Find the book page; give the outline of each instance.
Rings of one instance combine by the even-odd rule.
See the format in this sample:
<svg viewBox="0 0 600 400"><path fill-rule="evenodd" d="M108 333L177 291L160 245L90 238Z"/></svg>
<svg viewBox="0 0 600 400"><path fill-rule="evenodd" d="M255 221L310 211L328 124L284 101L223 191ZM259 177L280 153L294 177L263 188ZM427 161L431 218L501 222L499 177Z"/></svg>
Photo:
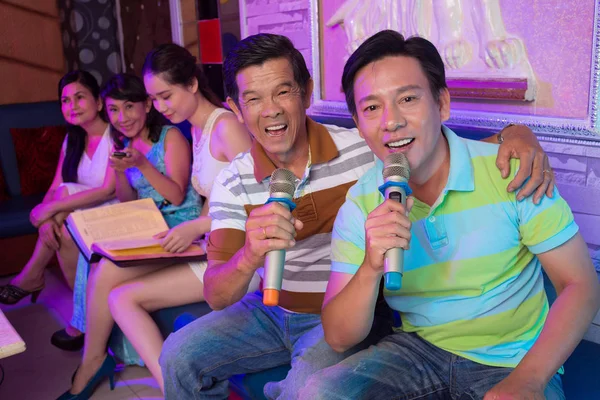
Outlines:
<svg viewBox="0 0 600 400"><path fill-rule="evenodd" d="M23 340L10 323L0 309L0 359L6 357L25 351L26 347Z"/></svg>
<svg viewBox="0 0 600 400"><path fill-rule="evenodd" d="M136 241L140 239L154 241L151 236L169 229L162 215L154 203L152 199L143 199L129 202L121 203L74 212L68 218L68 225L76 228L79 237L89 249L95 243L120 242L124 239ZM143 242L142 245L148 246Z"/></svg>

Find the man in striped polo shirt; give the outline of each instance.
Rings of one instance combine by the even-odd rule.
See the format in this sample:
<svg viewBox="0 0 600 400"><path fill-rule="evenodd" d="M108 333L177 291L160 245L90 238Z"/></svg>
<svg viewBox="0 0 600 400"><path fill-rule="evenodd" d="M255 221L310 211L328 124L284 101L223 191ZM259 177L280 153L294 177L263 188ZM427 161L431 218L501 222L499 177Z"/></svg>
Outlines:
<svg viewBox="0 0 600 400"><path fill-rule="evenodd" d="M352 188L334 223L332 243L332 268L322 316L326 340L334 350L343 352L363 340L369 330L378 289L384 270L384 254L391 248L404 248L404 274L400 290L384 292L388 305L401 313L402 328L368 349L355 354L335 366L317 372L308 381L300 397L308 399L543 399L564 399L558 370L579 342L600 305L600 289L588 252L568 206L556 191L536 206L530 199L518 201L495 166L497 145L461 139L441 124L450 117L450 97L445 81L444 64L434 46L422 37L405 39L395 31L383 31L366 40L348 60L342 78L347 104L362 135L379 160ZM414 193L405 206L381 196L383 161L389 153L404 152L411 167L409 183ZM540 265L547 273L560 294L549 311Z"/></svg>
<svg viewBox="0 0 600 400"><path fill-rule="evenodd" d="M306 376L318 369L335 364L346 355L334 352L323 340L320 311L330 272L330 242L333 223L348 189L375 164L373 154L356 130L318 124L306 116L313 84L302 56L287 38L277 35L261 34L246 38L229 54L224 66L228 103L255 138L251 150L235 158L229 167L220 173L213 186L210 202L212 225L208 247L209 266L204 278L206 300L216 312L204 316L169 337L164 345L161 359L167 399L194 398L228 398L227 379L232 375L263 370L292 362L292 370L284 381L267 385L264 393L270 398L295 398ZM261 274L265 253L277 249L287 249L279 307L264 307L261 292L247 294L249 283L257 270ZM291 213L277 203L265 204L269 196L269 177L274 170L281 167L291 170L296 175L295 210ZM504 140L506 164L511 150L527 152L537 145L531 133L523 134L522 126ZM390 327L382 316L382 323L373 329L373 335L389 332ZM545 179L536 195L543 195L551 180ZM542 163L537 161L537 173L541 175ZM541 183L533 183L530 192Z"/></svg>

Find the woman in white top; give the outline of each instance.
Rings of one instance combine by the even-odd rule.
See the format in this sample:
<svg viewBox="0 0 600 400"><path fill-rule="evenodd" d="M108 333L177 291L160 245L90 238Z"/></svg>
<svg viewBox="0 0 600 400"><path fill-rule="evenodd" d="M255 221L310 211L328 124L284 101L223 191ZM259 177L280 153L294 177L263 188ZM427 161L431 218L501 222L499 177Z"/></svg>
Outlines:
<svg viewBox="0 0 600 400"><path fill-rule="evenodd" d="M156 109L172 122L177 123L187 120L193 125L193 187L204 197L208 199L216 175L239 153L248 150L252 141L246 129L231 112L225 110L217 97L210 89L203 73L196 65L194 57L185 49L175 44L168 44L157 47L147 55L143 70L145 87ZM162 389L163 381L158 359L163 345L163 336L148 313L159 309L203 301L203 275L206 267L205 263L185 263L158 269L148 266L148 274L136 278L112 290L108 301L112 316L139 354ZM182 223L161 235L163 248L173 252L184 251L191 243L209 232L211 223L208 213L208 200L205 200L200 218ZM79 392L99 368L103 360L99 356L74 383L71 394ZM110 282L119 274L118 267L104 261L102 275L98 280Z"/></svg>
<svg viewBox="0 0 600 400"><path fill-rule="evenodd" d="M85 71L73 71L65 75L60 81L58 87L62 113L67 123L67 136L63 145L54 179L42 202L31 211L30 218L32 223L39 231L39 237L32 256L21 272L7 285L0 287L0 304L14 304L31 294L34 303L44 286L44 270L55 252L69 287L73 288L78 254L78 250L64 227L63 223L70 212L76 209L99 205L114 198L114 187L102 187L112 144L109 133L109 126L102 116L102 104L99 97L99 86L94 76Z"/></svg>

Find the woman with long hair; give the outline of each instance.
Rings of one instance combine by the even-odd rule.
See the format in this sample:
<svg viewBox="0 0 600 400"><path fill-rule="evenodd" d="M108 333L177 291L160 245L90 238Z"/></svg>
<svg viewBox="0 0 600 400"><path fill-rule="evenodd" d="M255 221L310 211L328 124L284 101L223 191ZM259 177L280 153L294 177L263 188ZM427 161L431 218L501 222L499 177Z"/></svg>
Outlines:
<svg viewBox="0 0 600 400"><path fill-rule="evenodd" d="M113 154L108 161L113 170L117 198L122 202L151 197L159 208L169 227L174 227L185 221L196 219L200 215L201 203L199 196L190 184L191 151L188 142L177 128L167 125L165 118L155 110L145 90L142 80L136 76L127 74L117 74L107 82L101 92L101 97L111 124L111 132L115 146L114 150L126 154L122 157ZM115 360L107 353L107 343L114 323L108 305L108 297L111 289L119 284L153 272L167 265L119 268L105 259L91 266L87 285L86 314L86 331L82 361L73 378L72 388L60 397L64 399L87 399L102 379L109 377L113 388Z"/></svg>
<svg viewBox="0 0 600 400"><path fill-rule="evenodd" d="M61 105L61 110L67 124L67 133L53 181L42 202L33 209L30 216L31 222L39 231L39 236L32 256L21 272L11 280L10 284L0 287L0 303L13 304L30 295L32 302L36 302L37 298L44 286L44 270L55 252L68 285L73 289L78 256L79 252L63 224L69 213L76 209L92 207L111 201L115 196L114 184L104 184L110 150L112 146L109 131L109 126L104 117L99 85L93 75L85 71L72 71L62 77L58 85L58 94ZM83 339L78 330L70 326L62 333L67 342L55 343L55 339L62 339L53 335L53 344L60 346L64 343L69 350L76 350L82 347Z"/></svg>
<svg viewBox="0 0 600 400"><path fill-rule="evenodd" d="M249 149L251 144L251 137L243 124L239 122L233 113L224 108L217 96L210 88L206 77L193 56L184 48L175 44L165 44L154 49L146 57L143 69L145 87L157 110L175 124L187 120L192 126L193 152L192 183L197 192L205 199L200 217L177 226L164 234L163 246L170 251L184 251L194 240L209 235L211 220L208 214L208 203L214 179L222 169L226 168L236 155ZM137 280L123 284L111 292L109 303L114 319L135 348L163 391L163 376L158 362L164 339L149 313L159 309L204 301L203 290L203 276L206 269L206 262L173 265ZM255 279L249 290L256 290L259 279Z"/></svg>

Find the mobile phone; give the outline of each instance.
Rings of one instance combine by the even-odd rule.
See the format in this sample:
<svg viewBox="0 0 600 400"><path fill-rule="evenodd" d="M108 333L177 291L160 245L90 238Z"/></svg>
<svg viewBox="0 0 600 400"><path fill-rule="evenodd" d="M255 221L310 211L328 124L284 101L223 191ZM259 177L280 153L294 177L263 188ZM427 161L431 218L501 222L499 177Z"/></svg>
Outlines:
<svg viewBox="0 0 600 400"><path fill-rule="evenodd" d="M127 156L127 153L120 151L114 151L112 155L117 158L123 158Z"/></svg>

